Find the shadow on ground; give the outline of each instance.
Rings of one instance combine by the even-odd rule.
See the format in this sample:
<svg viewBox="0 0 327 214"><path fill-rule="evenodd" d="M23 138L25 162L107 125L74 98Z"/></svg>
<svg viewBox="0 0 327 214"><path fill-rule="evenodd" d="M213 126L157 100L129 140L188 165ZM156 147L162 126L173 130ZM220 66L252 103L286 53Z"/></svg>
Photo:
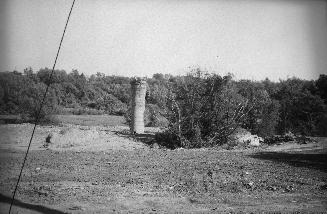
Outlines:
<svg viewBox="0 0 327 214"><path fill-rule="evenodd" d="M123 131L115 131L114 133L122 137L132 139L136 141L141 142L150 146L155 142L155 137L153 133L135 134L131 134L130 131L125 130Z"/></svg>
<svg viewBox="0 0 327 214"><path fill-rule="evenodd" d="M23 208L36 211L40 213L49 214L65 214L65 212L60 211L46 207L44 206L31 204L20 201L15 199L14 202L13 206L17 206ZM12 198L9 197L2 194L0 194L0 202L2 202L10 204Z"/></svg>
<svg viewBox="0 0 327 214"><path fill-rule="evenodd" d="M274 152L261 152L250 155L250 157L266 160L271 160L277 162L285 163L296 167L303 167L320 170L324 172L327 172L327 155L326 153L322 154L314 154L296 153Z"/></svg>

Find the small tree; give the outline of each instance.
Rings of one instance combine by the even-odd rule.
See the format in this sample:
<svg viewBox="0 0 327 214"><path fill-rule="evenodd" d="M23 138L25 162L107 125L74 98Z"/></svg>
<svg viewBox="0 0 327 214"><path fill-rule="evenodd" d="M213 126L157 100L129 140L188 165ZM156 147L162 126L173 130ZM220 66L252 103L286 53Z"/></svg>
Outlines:
<svg viewBox="0 0 327 214"><path fill-rule="evenodd" d="M245 117L251 108L251 106L245 98L238 94L231 75L223 77L215 74L210 74L203 72L199 69L195 69L187 75L176 78L170 83L165 115L169 122L168 131L177 137L178 141L176 144L185 147L190 148L208 146L212 146L225 143L230 135L241 125Z"/></svg>
<svg viewBox="0 0 327 214"><path fill-rule="evenodd" d="M47 94L44 104L40 112L39 111L46 87L43 83L38 83L28 88L23 92L20 95L19 104L20 108L20 113L24 114L22 115L27 115L30 119L35 120L39 115L39 121L42 122L52 122L52 115L57 112L57 109L58 105L54 90L50 89Z"/></svg>
<svg viewBox="0 0 327 214"><path fill-rule="evenodd" d="M280 106L278 101L274 100L272 100L269 105L267 105L263 111L262 118L259 123L258 131L258 135L262 137L269 137L275 134L275 130L277 126L279 119L279 110Z"/></svg>

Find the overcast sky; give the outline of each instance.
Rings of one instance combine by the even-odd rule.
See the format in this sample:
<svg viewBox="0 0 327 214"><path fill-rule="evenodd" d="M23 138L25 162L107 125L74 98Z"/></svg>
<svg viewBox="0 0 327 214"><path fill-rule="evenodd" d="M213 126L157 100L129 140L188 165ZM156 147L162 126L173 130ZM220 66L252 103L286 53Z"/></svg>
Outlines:
<svg viewBox="0 0 327 214"><path fill-rule="evenodd" d="M286 0L282 1L274 0L210 0L206 1L186 0L77 0L75 5L56 68L68 70L77 69L87 75L98 73L131 76L151 76L155 73L181 74L191 67L199 67L222 74L230 72L238 79L242 78L258 80L266 78L276 80L294 76L306 79L315 79L322 73L327 74L327 2L322 0ZM45 67L51 68L72 0L13 0L3 1L1 3L1 50L1 71L16 69L20 71L29 66L36 70Z"/></svg>

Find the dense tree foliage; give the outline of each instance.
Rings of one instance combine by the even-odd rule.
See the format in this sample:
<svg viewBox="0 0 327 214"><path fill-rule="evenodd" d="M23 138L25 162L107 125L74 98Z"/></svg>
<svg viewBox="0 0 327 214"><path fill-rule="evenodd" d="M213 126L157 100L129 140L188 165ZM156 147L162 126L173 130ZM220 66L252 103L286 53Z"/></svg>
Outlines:
<svg viewBox="0 0 327 214"><path fill-rule="evenodd" d="M221 76L204 72L199 69L195 69L183 76L177 76L158 74L154 74L152 78L147 79L148 86L146 100L146 109L145 120L147 125L155 126L160 125L168 126L170 132L174 133L176 139L185 146L194 147L216 144L225 140L229 134L239 126L263 137L290 132L295 134L316 135L326 135L327 131L327 75L320 75L319 80L311 81L291 78L277 82L273 82L268 79L261 81L242 80L238 81L233 80L232 75ZM0 114L17 114L35 117L46 87L49 83L50 85L45 105L41 113L41 117L55 113L91 114L103 114L128 115L128 107L130 103L130 77L110 76L100 73L87 77L75 70L68 73L63 70L56 70L50 80L51 69L45 68L35 72L31 68L27 68L21 73L16 71L10 72L0 72Z"/></svg>
<svg viewBox="0 0 327 214"><path fill-rule="evenodd" d="M121 115L125 113L127 109L127 105L129 101L129 91L130 89L129 78L112 76L105 76L101 74L93 75L89 78L75 70L69 73L63 70L55 70L50 80L51 70L47 68L41 69L37 72L33 72L32 68L26 68L23 74L16 71L12 72L0 72L0 108L1 114L27 114L33 117L37 111L47 85L51 84L47 95L46 104L41 114L62 113L87 114L101 114L105 113L110 114Z"/></svg>

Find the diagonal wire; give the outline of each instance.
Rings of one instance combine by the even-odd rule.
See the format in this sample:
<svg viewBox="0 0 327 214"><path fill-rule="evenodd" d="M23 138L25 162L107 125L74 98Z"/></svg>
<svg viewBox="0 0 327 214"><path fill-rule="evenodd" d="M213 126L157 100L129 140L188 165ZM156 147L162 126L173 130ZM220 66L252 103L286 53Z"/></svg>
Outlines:
<svg viewBox="0 0 327 214"><path fill-rule="evenodd" d="M47 82L47 87L45 91L43 96L42 101L38 110L34 125L34 126L28 146L20 172L15 188L12 198L9 210L9 214L11 213L12 206L14 202L16 193L21 177L22 173L28 154L31 144L35 131L37 125L39 121L39 119L40 113L45 102L46 96L48 92L51 81L54 71L57 61L61 47L65 34L70 17L75 3L75 0L73 0L68 16L66 22L62 36L60 42L55 59L51 72L48 83Z"/></svg>

